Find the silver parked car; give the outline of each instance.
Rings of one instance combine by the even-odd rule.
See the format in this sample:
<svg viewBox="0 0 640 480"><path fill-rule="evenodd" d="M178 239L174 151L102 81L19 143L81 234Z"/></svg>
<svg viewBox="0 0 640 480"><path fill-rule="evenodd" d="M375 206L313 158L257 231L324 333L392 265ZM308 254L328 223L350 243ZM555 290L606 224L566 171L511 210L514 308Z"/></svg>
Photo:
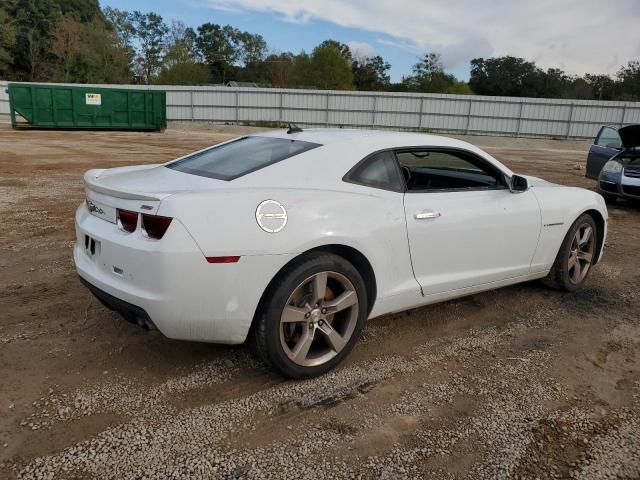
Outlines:
<svg viewBox="0 0 640 480"><path fill-rule="evenodd" d="M598 180L598 192L609 201L614 201L618 198L625 198L635 200L640 200L640 152L636 147L640 146L640 124L618 128L612 127L602 127L595 141L590 150L587 161L586 176Z"/></svg>

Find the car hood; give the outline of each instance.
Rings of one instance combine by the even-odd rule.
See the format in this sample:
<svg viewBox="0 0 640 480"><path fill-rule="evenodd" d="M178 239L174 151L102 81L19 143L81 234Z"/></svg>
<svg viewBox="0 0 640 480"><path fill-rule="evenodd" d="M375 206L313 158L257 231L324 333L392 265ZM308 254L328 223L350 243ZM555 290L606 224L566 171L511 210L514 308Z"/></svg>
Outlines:
<svg viewBox="0 0 640 480"><path fill-rule="evenodd" d="M533 187L538 186L547 186L545 187L554 186L558 186L558 185L537 177L525 175L521 175L527 179L528 185Z"/></svg>
<svg viewBox="0 0 640 480"><path fill-rule="evenodd" d="M620 128L618 132L620 136L622 144L625 149L629 149L634 148L640 146L640 124L636 124L634 125L630 125Z"/></svg>

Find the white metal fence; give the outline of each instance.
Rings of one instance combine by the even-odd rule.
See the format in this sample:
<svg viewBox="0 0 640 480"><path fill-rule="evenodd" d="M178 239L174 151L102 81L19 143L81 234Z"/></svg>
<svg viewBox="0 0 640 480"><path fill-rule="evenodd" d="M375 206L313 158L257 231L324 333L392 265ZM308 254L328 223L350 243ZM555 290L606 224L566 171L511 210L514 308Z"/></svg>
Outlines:
<svg viewBox="0 0 640 480"><path fill-rule="evenodd" d="M110 85L114 87L163 89L167 91L167 120L172 121L195 121L260 124L284 124L289 122L304 125L400 129L458 133L563 138L592 138L602 124L621 126L632 123L640 123L640 103L599 101L405 93L334 91L258 88ZM0 82L0 118L8 118L9 110L6 82Z"/></svg>

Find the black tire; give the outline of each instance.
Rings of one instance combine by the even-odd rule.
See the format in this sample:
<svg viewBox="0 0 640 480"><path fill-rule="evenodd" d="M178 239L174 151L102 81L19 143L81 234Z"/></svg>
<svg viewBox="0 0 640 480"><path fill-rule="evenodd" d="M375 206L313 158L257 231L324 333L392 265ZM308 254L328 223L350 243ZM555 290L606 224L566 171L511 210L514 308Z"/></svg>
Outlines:
<svg viewBox="0 0 640 480"><path fill-rule="evenodd" d="M591 267L596 260L598 239L598 231L594 220L592 216L588 214L583 214L574 222L564 238L554 263L547 277L543 280L544 284L552 288L568 291L575 291L581 287L586 279L591 270ZM591 263L583 278L578 283L571 281L569 270L569 260L572 246L577 230L587 223L592 230L594 250Z"/></svg>
<svg viewBox="0 0 640 480"><path fill-rule="evenodd" d="M298 379L319 376L332 369L348 355L358 340L368 315L366 287L361 275L353 265L342 257L330 253L314 252L295 260L283 269L270 285L265 293L260 310L256 316L253 332L253 349L256 356L266 364L285 376ZM322 272L335 272L347 278L351 283L357 295L357 318L354 312L352 320L356 324L344 347L332 358L321 365L313 366L302 366L292 360L287 354L281 342L281 316L290 296L307 278Z"/></svg>

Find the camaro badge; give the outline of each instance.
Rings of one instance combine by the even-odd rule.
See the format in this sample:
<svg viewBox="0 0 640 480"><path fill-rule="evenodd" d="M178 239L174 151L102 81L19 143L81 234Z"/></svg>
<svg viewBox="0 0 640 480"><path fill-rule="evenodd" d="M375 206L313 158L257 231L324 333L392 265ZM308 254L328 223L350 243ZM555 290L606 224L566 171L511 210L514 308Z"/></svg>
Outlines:
<svg viewBox="0 0 640 480"><path fill-rule="evenodd" d="M86 202L89 212L95 212L100 215L102 215L105 213L103 209L94 204L91 200L86 199Z"/></svg>
<svg viewBox="0 0 640 480"><path fill-rule="evenodd" d="M278 233L286 226L288 217L285 209L282 204L274 200L265 200L258 205L255 215L258 224L266 233Z"/></svg>

